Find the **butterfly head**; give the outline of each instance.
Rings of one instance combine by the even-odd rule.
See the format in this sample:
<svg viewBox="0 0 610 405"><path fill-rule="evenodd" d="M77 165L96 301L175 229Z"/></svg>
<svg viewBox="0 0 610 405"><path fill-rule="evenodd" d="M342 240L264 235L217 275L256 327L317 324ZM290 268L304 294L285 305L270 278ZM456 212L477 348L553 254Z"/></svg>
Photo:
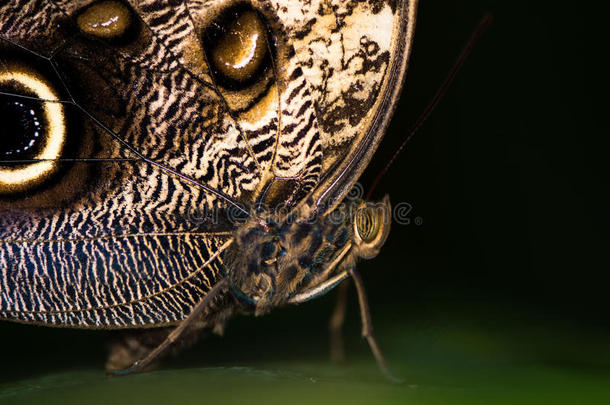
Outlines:
<svg viewBox="0 0 610 405"><path fill-rule="evenodd" d="M324 281L333 273L355 263L358 258L370 259L377 255L388 236L391 213L390 199L386 196L382 201L377 203L354 200L342 204L329 214L307 221L299 220L294 216L289 216L281 221L274 220L263 212L253 216L235 232L234 241L229 257L230 279L233 293L240 301L250 307L254 307L257 314L266 313L273 307L281 304L298 292ZM337 263L336 259L339 255L343 258Z"/></svg>

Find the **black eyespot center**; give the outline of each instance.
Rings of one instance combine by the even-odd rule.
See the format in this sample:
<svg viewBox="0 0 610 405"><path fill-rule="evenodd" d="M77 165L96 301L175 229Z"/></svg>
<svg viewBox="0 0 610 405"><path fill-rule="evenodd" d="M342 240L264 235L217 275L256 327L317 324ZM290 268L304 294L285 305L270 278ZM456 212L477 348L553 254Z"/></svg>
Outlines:
<svg viewBox="0 0 610 405"><path fill-rule="evenodd" d="M41 103L18 97L2 96L0 99L0 117L3 117L3 136L0 137L0 160L4 161L0 165L7 166L7 160L20 160L31 159L40 152L44 143L44 138L47 124L41 104ZM0 86L0 90L4 93L17 93L11 86Z"/></svg>

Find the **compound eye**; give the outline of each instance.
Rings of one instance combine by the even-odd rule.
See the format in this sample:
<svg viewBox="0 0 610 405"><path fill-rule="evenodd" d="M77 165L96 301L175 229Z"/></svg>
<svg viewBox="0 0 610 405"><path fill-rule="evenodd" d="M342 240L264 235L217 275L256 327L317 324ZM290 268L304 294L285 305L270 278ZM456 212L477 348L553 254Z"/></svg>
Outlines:
<svg viewBox="0 0 610 405"><path fill-rule="evenodd" d="M391 206L387 195L382 202L377 204L369 203L362 203L357 209L354 216L354 238L359 250L359 256L368 259L377 255L381 247L385 242L389 233L391 216Z"/></svg>
<svg viewBox="0 0 610 405"><path fill-rule="evenodd" d="M361 240L365 243L369 243L373 242L379 233L381 219L377 212L371 208L365 206L357 210L355 217L356 230Z"/></svg>
<svg viewBox="0 0 610 405"><path fill-rule="evenodd" d="M203 43L208 55L208 61L217 81L224 87L235 90L244 88L257 81L270 65L269 50L267 39L267 26L257 11L246 5L240 5L228 9L215 19L205 31L203 35Z"/></svg>
<svg viewBox="0 0 610 405"><path fill-rule="evenodd" d="M7 70L0 72L0 109L0 117L3 117L2 130L0 137L0 195L28 190L38 185L57 170L57 160L61 155L66 139L66 127L64 115L64 106L59 101L58 95L42 76L26 69L9 65Z"/></svg>

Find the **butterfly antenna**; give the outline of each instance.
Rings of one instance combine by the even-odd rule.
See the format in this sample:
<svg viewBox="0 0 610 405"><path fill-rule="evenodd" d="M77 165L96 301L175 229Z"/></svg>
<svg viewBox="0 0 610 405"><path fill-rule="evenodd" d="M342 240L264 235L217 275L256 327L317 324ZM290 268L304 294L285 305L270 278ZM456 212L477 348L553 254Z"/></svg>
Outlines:
<svg viewBox="0 0 610 405"><path fill-rule="evenodd" d="M376 188L380 181L387 172L392 164L408 142L431 114L434 109L442 98L460 70L476 44L493 22L493 15L489 13L484 15L471 35L468 41L450 71L446 78L435 94L429 104L410 129L399 147L394 153L390 159L376 177L365 198L368 201Z"/></svg>

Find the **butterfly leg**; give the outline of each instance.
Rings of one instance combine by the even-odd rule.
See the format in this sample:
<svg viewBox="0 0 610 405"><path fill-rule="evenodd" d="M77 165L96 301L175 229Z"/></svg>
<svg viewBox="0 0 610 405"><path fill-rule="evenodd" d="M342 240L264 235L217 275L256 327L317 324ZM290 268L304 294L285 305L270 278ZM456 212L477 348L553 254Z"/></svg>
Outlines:
<svg viewBox="0 0 610 405"><path fill-rule="evenodd" d="M373 334L373 328L368 303L362 280L359 274L354 268L350 268L348 272L355 284L357 292L360 309L362 324L362 335L367 340L379 367L389 380L396 383L404 383L404 381L393 376L389 370L383 355Z"/></svg>
<svg viewBox="0 0 610 405"><path fill-rule="evenodd" d="M118 331L108 345L108 356L105 369L109 372L126 368L130 366L136 361L144 357L164 340L173 328L163 328L143 329Z"/></svg>
<svg viewBox="0 0 610 405"><path fill-rule="evenodd" d="M153 362L158 359L160 355L164 353L173 343L177 341L189 326L199 319L199 317L205 308L221 293L225 291L228 286L228 279L226 278L217 283L199 302L192 311L167 337L164 341L151 351L142 359L134 363L128 368L120 370L113 370L109 372L114 375L126 375L142 371Z"/></svg>
<svg viewBox="0 0 610 405"><path fill-rule="evenodd" d="M330 341L331 346L330 351L331 360L335 363L343 363L345 360L345 355L343 333L343 327L345 319L346 310L349 285L349 280L346 280L338 286L337 293L337 298L335 306L329 321Z"/></svg>

